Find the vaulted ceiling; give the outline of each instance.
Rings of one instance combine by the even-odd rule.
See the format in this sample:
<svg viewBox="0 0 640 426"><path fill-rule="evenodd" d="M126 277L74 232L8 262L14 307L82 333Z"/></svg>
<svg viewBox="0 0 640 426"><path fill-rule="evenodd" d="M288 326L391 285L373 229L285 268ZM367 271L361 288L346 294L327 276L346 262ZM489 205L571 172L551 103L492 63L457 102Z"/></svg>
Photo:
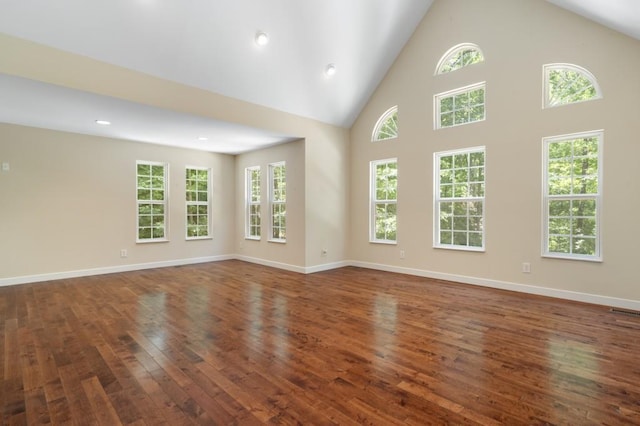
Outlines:
<svg viewBox="0 0 640 426"><path fill-rule="evenodd" d="M83 0L0 0L0 32L219 94L343 127L350 127L432 4L432 0L118 0L103 1ZM5 122L150 142L172 144L219 152L238 153L304 135L282 135L149 107L0 74L0 122ZM553 3L640 40L640 0L547 0ZM107 130L95 126L98 111L114 122ZM268 35L268 44L261 46L254 40L260 31ZM328 65L335 66L335 75L326 76ZM198 137L207 137L210 141L196 141Z"/></svg>

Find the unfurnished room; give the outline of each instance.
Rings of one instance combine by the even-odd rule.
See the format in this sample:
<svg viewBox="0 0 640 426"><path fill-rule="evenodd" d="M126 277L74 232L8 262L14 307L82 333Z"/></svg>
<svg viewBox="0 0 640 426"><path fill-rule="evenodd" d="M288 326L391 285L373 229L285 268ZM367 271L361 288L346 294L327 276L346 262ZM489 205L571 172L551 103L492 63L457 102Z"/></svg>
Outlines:
<svg viewBox="0 0 640 426"><path fill-rule="evenodd" d="M534 425L640 424L640 287L637 268L640 232L634 211L640 208L640 3L636 0L169 0L0 0L0 423L4 425L332 425Z"/></svg>

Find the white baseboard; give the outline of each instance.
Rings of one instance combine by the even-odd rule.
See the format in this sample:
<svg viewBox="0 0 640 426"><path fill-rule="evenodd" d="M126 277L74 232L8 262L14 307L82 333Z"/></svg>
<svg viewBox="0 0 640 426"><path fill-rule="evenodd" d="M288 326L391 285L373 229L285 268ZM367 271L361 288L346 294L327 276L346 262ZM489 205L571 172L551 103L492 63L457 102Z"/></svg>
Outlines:
<svg viewBox="0 0 640 426"><path fill-rule="evenodd" d="M517 292L544 296L587 303L640 311L640 301L605 296L537 286L480 278L402 267L364 262L354 261L347 262L352 266L418 276L449 281Z"/></svg>
<svg viewBox="0 0 640 426"><path fill-rule="evenodd" d="M309 274L326 271L334 269L342 268L343 267L352 266L352 262L344 261L339 262L327 263L304 268L305 274Z"/></svg>
<svg viewBox="0 0 640 426"><path fill-rule="evenodd" d="M299 266L240 255L221 255L214 256L135 264L35 275L5 278L0 278L0 287L14 285L80 277L132 271L156 268L176 266L235 259L303 274L310 274L350 266L418 276L480 286L537 295L626 309L640 311L640 301L612 297L530 285L431 271L358 261L343 261L307 267Z"/></svg>
<svg viewBox="0 0 640 426"><path fill-rule="evenodd" d="M105 267L89 269L70 271L6 278L0 278L0 287L14 285L80 277L125 272L148 269L166 267L194 264L234 259L234 255L224 255L220 256L214 256L182 259L154 262L139 264L133 264Z"/></svg>
<svg viewBox="0 0 640 426"><path fill-rule="evenodd" d="M239 255L234 255L233 258L239 260L245 261L251 263L272 267L279 269L305 274L305 268L300 266L283 263L257 258L247 256Z"/></svg>

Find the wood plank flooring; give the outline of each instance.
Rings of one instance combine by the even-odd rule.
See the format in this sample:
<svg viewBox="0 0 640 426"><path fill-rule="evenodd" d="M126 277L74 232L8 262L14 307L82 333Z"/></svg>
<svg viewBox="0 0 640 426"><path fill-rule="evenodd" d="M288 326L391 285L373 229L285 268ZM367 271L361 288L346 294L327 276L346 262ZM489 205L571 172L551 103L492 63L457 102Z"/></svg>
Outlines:
<svg viewBox="0 0 640 426"><path fill-rule="evenodd" d="M0 410L2 424L152 425L357 424L377 425L474 424L486 425L553 424L640 424L640 318L615 314L602 307L351 267L306 276L237 261L223 262L116 274L0 288Z"/></svg>

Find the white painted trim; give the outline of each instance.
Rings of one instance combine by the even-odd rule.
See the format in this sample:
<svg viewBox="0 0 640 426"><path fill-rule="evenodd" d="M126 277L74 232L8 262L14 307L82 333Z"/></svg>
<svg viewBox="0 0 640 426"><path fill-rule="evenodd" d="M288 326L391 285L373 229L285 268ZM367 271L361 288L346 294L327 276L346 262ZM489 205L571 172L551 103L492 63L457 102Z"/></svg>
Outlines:
<svg viewBox="0 0 640 426"><path fill-rule="evenodd" d="M139 264L132 264L80 270L59 272L35 275L4 278L0 278L0 287L14 285L73 278L106 274L135 271L140 270L193 264L235 259L234 255L223 255L219 256L214 256L182 259L154 262Z"/></svg>
<svg viewBox="0 0 640 426"><path fill-rule="evenodd" d="M257 264L276 268L299 273L304 274L306 268L299 266L288 264L257 258L239 255L236 255L231 258Z"/></svg>
<svg viewBox="0 0 640 426"><path fill-rule="evenodd" d="M339 262L329 263L317 265L309 267L304 268L305 270L304 274L311 274L340 268L344 267L351 266L351 263L347 261L341 261Z"/></svg>
<svg viewBox="0 0 640 426"><path fill-rule="evenodd" d="M571 291L502 281L451 274L417 269L355 261L347 262L352 266L418 276L486 287L524 293L544 296L587 303L634 310L640 312L640 301Z"/></svg>
<svg viewBox="0 0 640 426"><path fill-rule="evenodd" d="M80 277L158 268L230 260L239 260L303 274L309 274L351 266L383 271L417 276L491 288L550 297L599 305L640 311L640 301L551 288L452 274L388 265L357 261L343 261L307 267L293 265L240 255L222 255L215 256L136 264L45 274L0 279L0 287L14 285Z"/></svg>

